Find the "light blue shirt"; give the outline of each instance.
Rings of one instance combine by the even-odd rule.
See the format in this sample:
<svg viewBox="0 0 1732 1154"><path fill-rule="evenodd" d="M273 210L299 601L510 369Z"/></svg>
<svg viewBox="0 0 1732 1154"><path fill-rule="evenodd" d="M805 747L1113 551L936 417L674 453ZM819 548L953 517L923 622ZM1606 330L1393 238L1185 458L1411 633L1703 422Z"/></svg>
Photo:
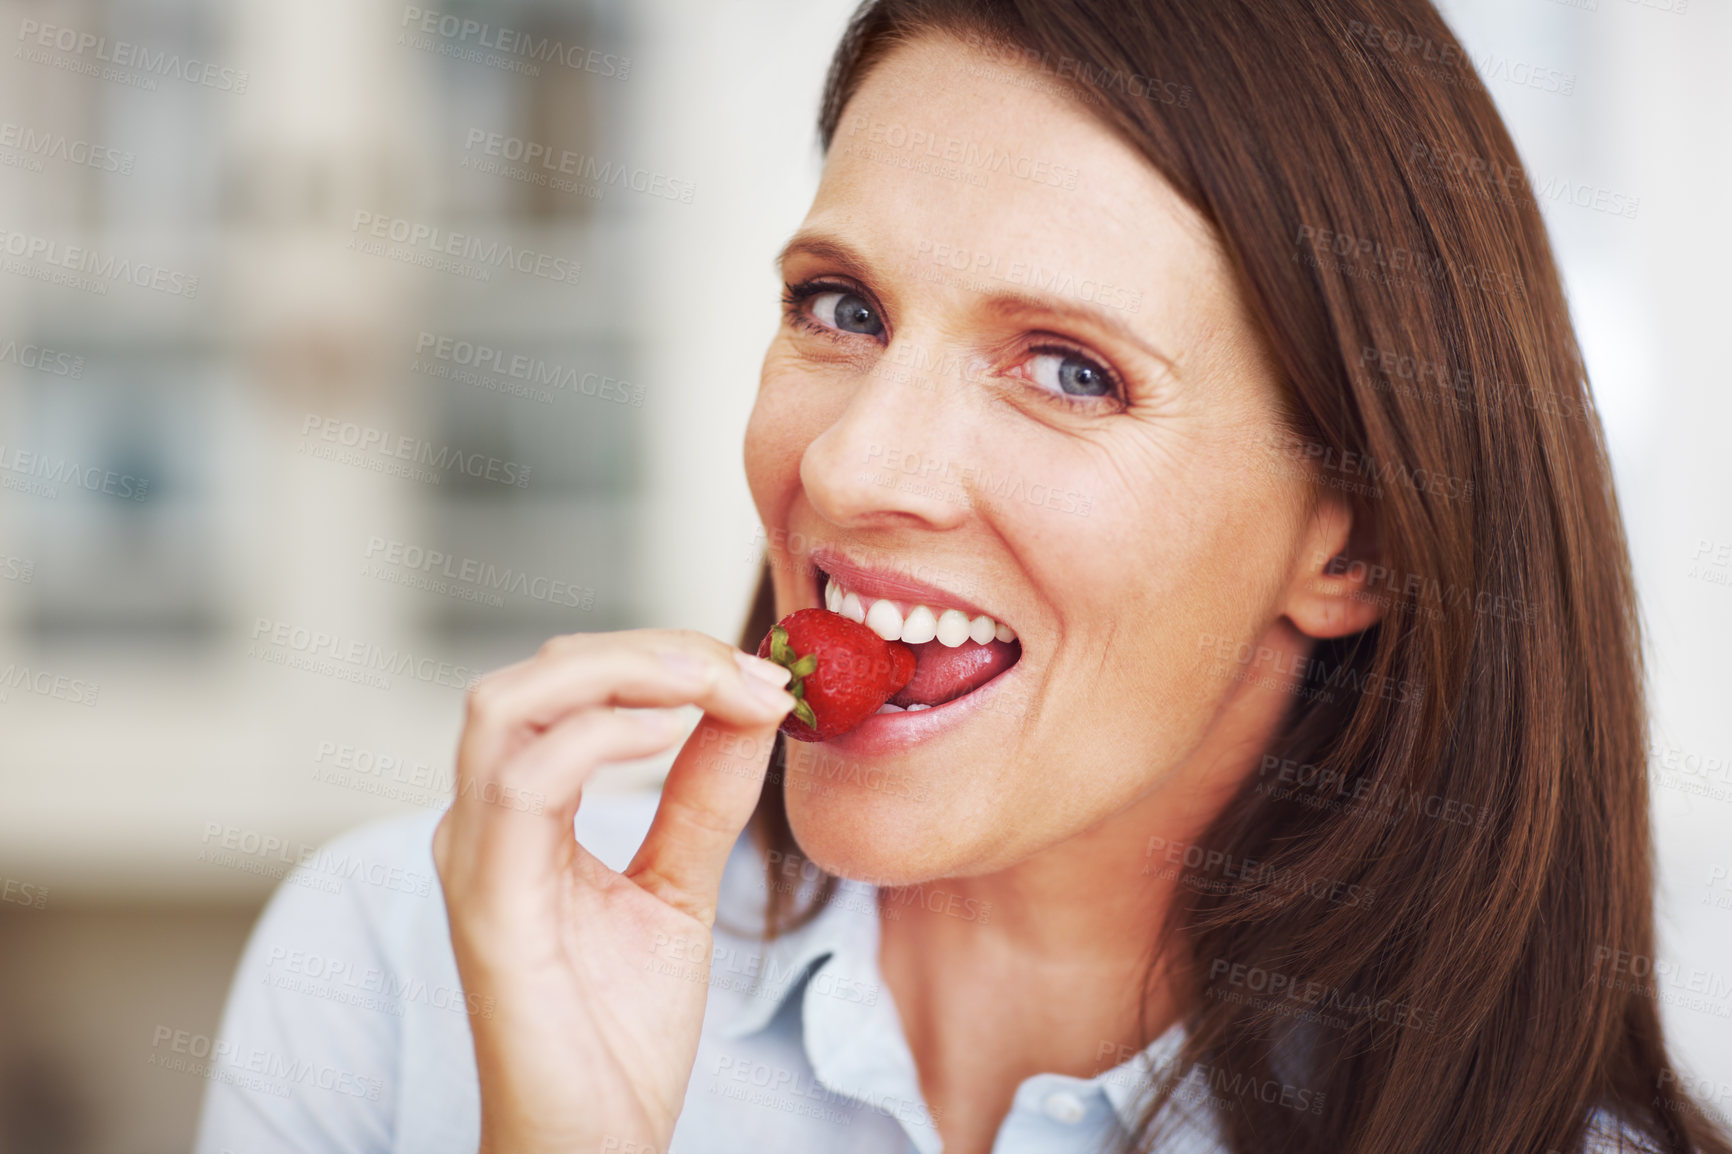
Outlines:
<svg viewBox="0 0 1732 1154"><path fill-rule="evenodd" d="M462 993L430 848L436 813L364 825L329 844L285 879L263 913L239 963L217 1039L169 1039L154 1058L209 1079L196 1150L201 1154L268 1154L276 1151L473 1154L479 1142L479 1095L468 1015L491 1009ZM941 1145L893 999L877 968L879 923L873 887L849 883L812 922L765 945L749 932L766 899L762 857L742 835L724 871L700 1044L669 1154L940 1153ZM1097 1149L1135 1124L1140 1094L1159 1077L1184 1038L1177 1025L1140 1052L1089 1079L1045 1072L1023 1079L993 1144L993 1154L1053 1154ZM647 830L657 799L653 795L586 796L575 823L580 841L611 868L624 869ZM1222 1154L1207 1081L1188 1082L1168 1109L1165 1154ZM695 960L684 942L656 942L644 963L686 973Z"/></svg>

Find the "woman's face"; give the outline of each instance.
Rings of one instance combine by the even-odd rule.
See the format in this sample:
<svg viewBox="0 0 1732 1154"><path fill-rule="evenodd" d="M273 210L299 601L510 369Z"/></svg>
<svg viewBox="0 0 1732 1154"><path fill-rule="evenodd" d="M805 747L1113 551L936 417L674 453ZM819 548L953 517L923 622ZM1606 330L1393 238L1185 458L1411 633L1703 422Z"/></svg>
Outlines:
<svg viewBox="0 0 1732 1154"><path fill-rule="evenodd" d="M872 71L842 116L813 205L781 261L790 301L766 356L744 447L748 480L769 540L779 614L824 603L823 574L841 571L866 608L882 597L907 616L917 604L987 615L1015 632L1015 645L964 646L995 679L937 709L887 713L822 746L789 741L785 797L791 826L804 851L831 872L893 884L1000 870L1140 805L1188 807L1222 787L1198 755L1234 741L1246 679L1225 676L1217 650L1290 636L1294 591L1317 566L1318 524L1311 488L1268 448L1281 429L1279 383L1212 235L1150 165L1083 108L1002 68L974 69L962 44L933 36L900 48Z"/></svg>

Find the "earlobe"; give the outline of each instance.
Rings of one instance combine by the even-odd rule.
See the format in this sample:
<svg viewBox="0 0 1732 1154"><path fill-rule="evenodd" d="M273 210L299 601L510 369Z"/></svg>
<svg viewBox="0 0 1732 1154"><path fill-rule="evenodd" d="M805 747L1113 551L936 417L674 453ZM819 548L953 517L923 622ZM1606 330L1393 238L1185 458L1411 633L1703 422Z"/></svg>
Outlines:
<svg viewBox="0 0 1732 1154"><path fill-rule="evenodd" d="M1383 600L1369 589L1368 574L1374 570L1377 538L1373 527L1364 519L1356 518L1351 505L1336 495L1324 495L1318 498L1296 561L1293 582L1286 607L1286 616L1308 637L1323 639L1347 636L1373 626L1382 618Z"/></svg>

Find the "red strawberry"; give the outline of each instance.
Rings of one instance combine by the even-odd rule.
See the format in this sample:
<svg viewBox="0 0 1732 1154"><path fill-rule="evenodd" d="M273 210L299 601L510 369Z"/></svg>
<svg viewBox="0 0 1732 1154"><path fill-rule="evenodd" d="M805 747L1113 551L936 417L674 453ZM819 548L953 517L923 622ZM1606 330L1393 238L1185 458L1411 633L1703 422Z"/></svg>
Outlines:
<svg viewBox="0 0 1732 1154"><path fill-rule="evenodd" d="M864 625L823 608L807 608L783 617L761 642L757 655L785 666L793 675L787 687L798 703L781 724L780 731L801 741L821 741L848 732L874 713L913 678L916 662L912 648L900 641L886 641Z"/></svg>

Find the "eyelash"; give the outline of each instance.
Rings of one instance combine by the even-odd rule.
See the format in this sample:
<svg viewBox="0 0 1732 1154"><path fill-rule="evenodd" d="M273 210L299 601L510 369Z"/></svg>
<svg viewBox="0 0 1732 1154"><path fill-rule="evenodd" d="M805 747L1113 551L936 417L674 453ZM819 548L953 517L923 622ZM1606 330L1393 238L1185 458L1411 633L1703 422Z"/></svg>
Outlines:
<svg viewBox="0 0 1732 1154"><path fill-rule="evenodd" d="M805 305L814 298L827 292L839 292L864 296L856 286L847 283L821 279L814 279L796 283L785 283L782 299L786 319L791 323L807 331L836 340L854 334L844 334L819 323L806 312Z"/></svg>
<svg viewBox="0 0 1732 1154"><path fill-rule="evenodd" d="M1124 384L1119 374L1094 356L1074 345L1063 343L1053 343L1050 336L1043 334L1044 343L1030 345L1023 352L1025 356L1054 354L1071 357L1084 362L1102 374L1111 386L1107 394L1090 397L1055 392L1031 385L1036 394L1074 412L1099 413L1105 408L1115 413L1127 407Z"/></svg>
<svg viewBox="0 0 1732 1154"><path fill-rule="evenodd" d="M1024 356L1052 354L1074 357L1087 363L1106 377L1112 387L1110 393L1095 397L1078 396L1056 392L1030 384L1028 389L1046 401L1070 412L1098 414L1105 408L1114 413L1127 407L1123 381L1119 374L1101 361L1075 345L1055 342L1043 333L1045 343L1032 344L1021 351ZM784 282L782 300L785 318L791 325L831 340L841 340L858 334L843 333L822 324L810 316L805 307L811 299L828 292L848 293L870 300L869 296L854 284L821 278L799 282Z"/></svg>

